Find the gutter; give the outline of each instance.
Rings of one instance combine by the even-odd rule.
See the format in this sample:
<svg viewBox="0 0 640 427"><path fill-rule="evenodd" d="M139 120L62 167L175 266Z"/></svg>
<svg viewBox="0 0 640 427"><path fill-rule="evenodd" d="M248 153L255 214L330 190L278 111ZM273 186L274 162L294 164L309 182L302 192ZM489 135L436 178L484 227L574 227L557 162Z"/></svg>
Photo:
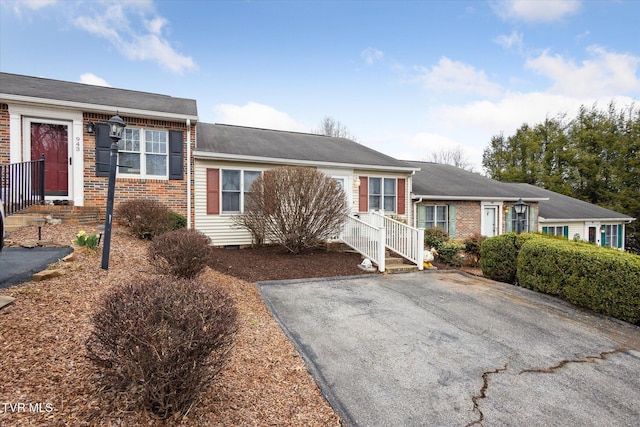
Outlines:
<svg viewBox="0 0 640 427"><path fill-rule="evenodd" d="M504 197L493 197L471 196L456 196L434 195L413 195L413 199L419 198L421 202L424 198L425 200L429 200L458 201L513 201L515 202L521 198L519 197L508 196ZM533 202L548 201L550 198L540 197L522 197L523 201L528 202L526 201Z"/></svg>
<svg viewBox="0 0 640 427"><path fill-rule="evenodd" d="M210 160L214 160L237 161L263 163L281 165L304 165L326 167L336 167L343 168L347 167L362 170L377 170L410 172L414 172L420 170L419 168L396 166L370 165L351 163L322 162L320 161L292 159L275 158L258 156L252 156L202 151L195 150L194 153L195 158Z"/></svg>

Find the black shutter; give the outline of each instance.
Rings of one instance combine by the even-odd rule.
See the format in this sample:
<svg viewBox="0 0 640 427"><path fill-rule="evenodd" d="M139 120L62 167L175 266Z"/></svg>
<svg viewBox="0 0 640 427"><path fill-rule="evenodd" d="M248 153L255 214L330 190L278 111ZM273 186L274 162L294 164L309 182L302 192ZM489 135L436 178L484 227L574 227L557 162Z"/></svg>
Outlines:
<svg viewBox="0 0 640 427"><path fill-rule="evenodd" d="M183 180L183 131L174 131L172 129L169 133L169 180Z"/></svg>
<svg viewBox="0 0 640 427"><path fill-rule="evenodd" d="M96 176L102 177L103 176L109 176L110 160L110 149L112 141L109 135L110 128L108 124L102 123L97 123L95 128L96 152Z"/></svg>

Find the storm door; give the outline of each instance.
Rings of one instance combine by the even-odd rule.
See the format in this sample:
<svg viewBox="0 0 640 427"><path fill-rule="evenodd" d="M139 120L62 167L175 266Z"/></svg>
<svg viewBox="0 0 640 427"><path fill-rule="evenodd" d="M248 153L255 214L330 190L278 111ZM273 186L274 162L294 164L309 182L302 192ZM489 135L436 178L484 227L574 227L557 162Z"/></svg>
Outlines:
<svg viewBox="0 0 640 427"><path fill-rule="evenodd" d="M43 154L45 158L45 196L69 196L69 163L70 161L68 153L69 137L68 126L63 124L41 123L32 121L30 125L31 141L31 160L39 160Z"/></svg>

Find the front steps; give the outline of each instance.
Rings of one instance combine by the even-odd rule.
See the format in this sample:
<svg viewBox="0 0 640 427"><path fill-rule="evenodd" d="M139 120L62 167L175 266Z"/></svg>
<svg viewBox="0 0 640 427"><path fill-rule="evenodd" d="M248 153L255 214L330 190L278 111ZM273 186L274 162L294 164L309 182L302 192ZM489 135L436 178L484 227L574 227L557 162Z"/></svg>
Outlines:
<svg viewBox="0 0 640 427"><path fill-rule="evenodd" d="M385 261L385 272L389 274L395 274L416 272L419 271L418 265L412 264L405 264L403 258L398 257L387 254Z"/></svg>
<svg viewBox="0 0 640 427"><path fill-rule="evenodd" d="M101 213L99 208L94 207L61 206L49 205L36 205L28 208L18 213L13 214L5 218L5 230L12 231L25 226L36 226L39 220L49 217L49 223L52 223L51 219L60 221L66 223L91 224L104 221L104 217Z"/></svg>

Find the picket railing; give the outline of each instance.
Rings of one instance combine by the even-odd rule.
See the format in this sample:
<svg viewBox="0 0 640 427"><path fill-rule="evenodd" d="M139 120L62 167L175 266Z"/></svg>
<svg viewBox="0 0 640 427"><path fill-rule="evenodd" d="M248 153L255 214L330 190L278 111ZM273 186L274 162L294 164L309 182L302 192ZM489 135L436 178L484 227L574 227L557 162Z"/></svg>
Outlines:
<svg viewBox="0 0 640 427"><path fill-rule="evenodd" d="M44 156L39 160L28 161L19 163L4 164L0 164L0 198L4 206L5 215L7 216L27 208L36 204L44 204L45 198L44 190L45 170L45 161Z"/></svg>
<svg viewBox="0 0 640 427"><path fill-rule="evenodd" d="M379 227L384 227L386 231L385 246L418 266L419 270L423 270L424 250L424 229L415 228L384 215L384 212L373 212L368 215L373 220L372 225Z"/></svg>
<svg viewBox="0 0 640 427"><path fill-rule="evenodd" d="M385 272L385 237L386 233L384 227L377 227L352 216L347 216L340 238L343 242L369 259L378 266L378 271Z"/></svg>

